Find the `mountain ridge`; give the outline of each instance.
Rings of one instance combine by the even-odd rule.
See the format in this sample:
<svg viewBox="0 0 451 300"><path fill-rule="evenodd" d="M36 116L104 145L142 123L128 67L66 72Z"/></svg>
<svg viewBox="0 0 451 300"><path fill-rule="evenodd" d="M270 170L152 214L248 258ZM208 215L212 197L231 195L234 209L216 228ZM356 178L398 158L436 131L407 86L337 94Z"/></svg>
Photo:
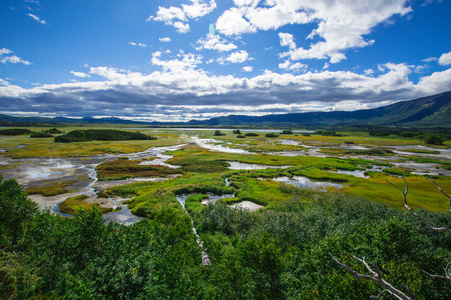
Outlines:
<svg viewBox="0 0 451 300"><path fill-rule="evenodd" d="M67 124L126 124L164 126L233 126L241 125L254 126L327 126L368 125L391 126L424 127L451 127L451 90L442 93L411 100L397 102L390 105L372 109L349 111L315 112L283 114L277 114L261 116L234 115L212 118L208 120L193 120L186 122L147 122L126 120L115 117L101 118L85 117L81 119L75 119L63 117L50 118L46 117L17 117L0 114L0 125L7 126L31 126L38 123L50 125Z"/></svg>

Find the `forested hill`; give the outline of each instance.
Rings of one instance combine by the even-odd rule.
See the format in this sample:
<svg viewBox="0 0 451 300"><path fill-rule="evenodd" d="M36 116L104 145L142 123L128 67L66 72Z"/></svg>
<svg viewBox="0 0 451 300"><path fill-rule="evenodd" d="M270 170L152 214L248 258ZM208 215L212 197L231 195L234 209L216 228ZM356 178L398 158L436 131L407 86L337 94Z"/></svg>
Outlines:
<svg viewBox="0 0 451 300"><path fill-rule="evenodd" d="M408 101L403 101L387 106L374 109L362 110L347 112L342 111L302 113L277 115L271 115L256 117L240 115L233 115L215 118L205 121L191 121L190 124L195 125L262 125L281 124L307 126L355 125L360 124L389 125L422 126L451 126L451 111L450 107L451 99L451 90L444 93Z"/></svg>

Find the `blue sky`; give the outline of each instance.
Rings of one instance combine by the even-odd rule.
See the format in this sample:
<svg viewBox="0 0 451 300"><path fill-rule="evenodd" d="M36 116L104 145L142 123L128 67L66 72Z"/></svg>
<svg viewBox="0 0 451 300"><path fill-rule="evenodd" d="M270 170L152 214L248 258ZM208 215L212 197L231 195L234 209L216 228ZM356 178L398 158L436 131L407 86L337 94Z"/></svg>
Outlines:
<svg viewBox="0 0 451 300"><path fill-rule="evenodd" d="M174 0L3 0L0 6L0 113L18 116L114 117L150 121L181 121L235 114L261 115L279 113L365 109L451 90L451 50L450 1L424 0L411 1L399 0Z"/></svg>

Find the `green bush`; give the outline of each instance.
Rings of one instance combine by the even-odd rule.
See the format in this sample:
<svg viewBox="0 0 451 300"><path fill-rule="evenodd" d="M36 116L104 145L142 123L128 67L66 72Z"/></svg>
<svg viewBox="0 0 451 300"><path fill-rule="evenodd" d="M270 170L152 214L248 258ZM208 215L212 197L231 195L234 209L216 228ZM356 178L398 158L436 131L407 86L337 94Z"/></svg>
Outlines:
<svg viewBox="0 0 451 300"><path fill-rule="evenodd" d="M258 134L254 133L246 133L245 136L251 137L255 137L260 136Z"/></svg>
<svg viewBox="0 0 451 300"><path fill-rule="evenodd" d="M157 138L143 134L139 132L130 132L114 130L76 130L60 136L55 137L55 142L79 142L97 140L103 141L124 140L156 140Z"/></svg>
<svg viewBox="0 0 451 300"><path fill-rule="evenodd" d="M427 144L436 145L443 145L443 144L446 140L444 137L436 134L426 134L423 138L425 143Z"/></svg>
<svg viewBox="0 0 451 300"><path fill-rule="evenodd" d="M30 134L33 132L27 129L2 129L4 130L0 130L0 135L21 135Z"/></svg>
<svg viewBox="0 0 451 300"><path fill-rule="evenodd" d="M32 132L30 136L30 138L46 138L53 137L53 135L48 133L38 132Z"/></svg>

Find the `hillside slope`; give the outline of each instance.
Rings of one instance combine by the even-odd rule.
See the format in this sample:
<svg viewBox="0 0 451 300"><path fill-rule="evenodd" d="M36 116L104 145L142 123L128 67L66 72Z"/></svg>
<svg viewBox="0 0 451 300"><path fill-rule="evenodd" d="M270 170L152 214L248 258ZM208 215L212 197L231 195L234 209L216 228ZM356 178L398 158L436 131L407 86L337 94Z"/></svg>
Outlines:
<svg viewBox="0 0 451 300"><path fill-rule="evenodd" d="M233 115L215 118L205 121L191 121L190 124L195 125L260 125L279 124L313 126L350 125L363 124L386 125L427 126L451 126L451 91L444 93L408 101L404 101L383 107L372 109L347 112L340 111L303 113L276 115L271 115L255 117L240 115Z"/></svg>

